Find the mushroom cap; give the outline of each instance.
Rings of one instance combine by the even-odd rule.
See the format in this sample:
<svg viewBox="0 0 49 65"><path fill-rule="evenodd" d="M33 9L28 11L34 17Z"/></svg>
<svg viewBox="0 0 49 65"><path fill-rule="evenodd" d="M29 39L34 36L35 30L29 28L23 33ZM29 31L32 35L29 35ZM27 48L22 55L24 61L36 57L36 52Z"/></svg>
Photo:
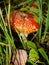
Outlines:
<svg viewBox="0 0 49 65"><path fill-rule="evenodd" d="M12 11L10 15L10 23L11 27L14 31L18 30L17 31L24 34L29 34L35 32L39 29L39 24L40 23L36 22L35 18L37 17L33 16L35 15L27 12L16 11Z"/></svg>

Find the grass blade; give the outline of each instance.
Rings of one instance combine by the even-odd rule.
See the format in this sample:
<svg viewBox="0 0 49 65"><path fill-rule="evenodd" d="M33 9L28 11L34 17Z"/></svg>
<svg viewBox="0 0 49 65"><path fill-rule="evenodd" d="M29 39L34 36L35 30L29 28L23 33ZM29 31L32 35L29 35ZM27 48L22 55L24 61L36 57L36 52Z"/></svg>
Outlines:
<svg viewBox="0 0 49 65"><path fill-rule="evenodd" d="M8 47L6 47L6 65L8 65Z"/></svg>
<svg viewBox="0 0 49 65"><path fill-rule="evenodd" d="M40 41L42 30L42 0L37 0L38 7L39 9L38 8L39 12L39 21L40 27L38 32L39 34L39 39Z"/></svg>
<svg viewBox="0 0 49 65"><path fill-rule="evenodd" d="M45 21L46 21L45 29L44 34L44 39L45 39L47 31L48 31L49 27L49 0L48 1L48 6L47 17Z"/></svg>
<svg viewBox="0 0 49 65"><path fill-rule="evenodd" d="M49 63L49 59L46 53L43 48L39 48L38 50L45 60L47 60L48 65Z"/></svg>

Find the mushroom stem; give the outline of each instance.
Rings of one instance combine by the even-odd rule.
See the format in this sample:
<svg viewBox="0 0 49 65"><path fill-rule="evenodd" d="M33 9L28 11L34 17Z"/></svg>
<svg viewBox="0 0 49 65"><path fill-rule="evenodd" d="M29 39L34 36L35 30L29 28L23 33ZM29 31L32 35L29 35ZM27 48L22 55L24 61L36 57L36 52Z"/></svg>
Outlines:
<svg viewBox="0 0 49 65"><path fill-rule="evenodd" d="M28 36L22 33L20 33L16 30L17 33L21 42L24 49L28 48L27 47L27 37L25 36Z"/></svg>
<svg viewBox="0 0 49 65"><path fill-rule="evenodd" d="M27 47L27 39L25 35L26 34L24 34L20 35L20 36L22 40L22 43L25 50Z"/></svg>
<svg viewBox="0 0 49 65"><path fill-rule="evenodd" d="M25 49L27 48L27 38L25 34L20 34L21 37L24 45Z"/></svg>

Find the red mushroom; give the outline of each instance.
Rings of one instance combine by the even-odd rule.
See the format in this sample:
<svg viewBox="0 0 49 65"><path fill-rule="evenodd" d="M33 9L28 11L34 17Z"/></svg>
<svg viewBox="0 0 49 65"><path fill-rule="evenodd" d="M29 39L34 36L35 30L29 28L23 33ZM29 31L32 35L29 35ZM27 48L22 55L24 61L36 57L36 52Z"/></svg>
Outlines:
<svg viewBox="0 0 49 65"><path fill-rule="evenodd" d="M12 29L16 31L16 30L21 33L25 34L29 34L35 32L39 29L39 24L36 20L36 16L33 14L26 12L17 11L13 11L12 13L11 11L10 18L10 24Z"/></svg>
<svg viewBox="0 0 49 65"><path fill-rule="evenodd" d="M28 34L35 32L39 29L39 24L40 23L36 22L36 16L33 14L26 12L17 11L13 11L12 13L11 11L10 18L10 24L12 29L17 32L17 30L20 34L19 37L21 42L22 42L24 48L25 50L27 46L26 42L27 44L27 39L26 38ZM21 37L22 39L24 41L21 41Z"/></svg>

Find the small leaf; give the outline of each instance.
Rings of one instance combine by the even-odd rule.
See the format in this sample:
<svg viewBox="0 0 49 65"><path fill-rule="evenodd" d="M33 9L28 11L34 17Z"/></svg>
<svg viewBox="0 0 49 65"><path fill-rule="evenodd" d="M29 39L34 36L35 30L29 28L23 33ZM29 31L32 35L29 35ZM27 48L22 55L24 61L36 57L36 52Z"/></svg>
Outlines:
<svg viewBox="0 0 49 65"><path fill-rule="evenodd" d="M49 60L47 55L43 48L40 48L38 49L41 54L46 61L47 59L47 61L49 65Z"/></svg>
<svg viewBox="0 0 49 65"><path fill-rule="evenodd" d="M35 49L31 49L29 54L29 58L30 60L35 62L38 61L39 57L38 53Z"/></svg>
<svg viewBox="0 0 49 65"><path fill-rule="evenodd" d="M28 41L27 40L27 45L29 49L35 48L33 49L37 50L37 48L34 42Z"/></svg>

